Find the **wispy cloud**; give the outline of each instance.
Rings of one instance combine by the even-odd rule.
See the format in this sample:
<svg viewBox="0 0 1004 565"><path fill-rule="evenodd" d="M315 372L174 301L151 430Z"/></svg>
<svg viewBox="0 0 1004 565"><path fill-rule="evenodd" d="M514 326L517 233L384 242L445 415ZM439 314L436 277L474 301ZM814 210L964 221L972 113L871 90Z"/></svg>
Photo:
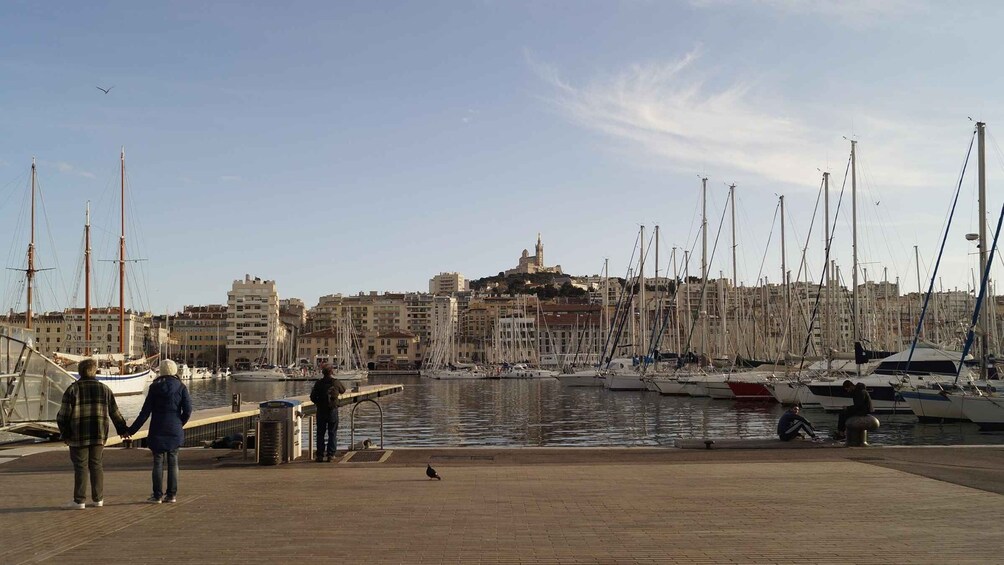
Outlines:
<svg viewBox="0 0 1004 565"><path fill-rule="evenodd" d="M900 18L905 14L926 10L926 3L922 0L690 0L691 5L700 8L740 8L767 9L787 14L815 16L829 18L841 23L856 26L864 26L894 17Z"/></svg>
<svg viewBox="0 0 1004 565"><path fill-rule="evenodd" d="M238 182L242 180L242 177L234 175L224 175L219 178L220 181L229 182Z"/></svg>
<svg viewBox="0 0 1004 565"><path fill-rule="evenodd" d="M900 146L923 133L915 122L908 127L891 120L870 118L847 108L829 108L777 98L756 88L758 84L740 79L720 86L709 86L713 79L698 67L702 52L699 47L669 63L636 64L616 74L595 79L581 87L562 78L557 69L526 56L533 70L553 88L549 100L572 122L620 142L626 153L643 156L649 164L661 165L680 172L698 172L712 166L717 174L750 176L804 186L819 174L816 170L832 152L841 135L851 133L833 129L839 115L854 115L857 126L878 138L899 140ZM929 173L907 166L905 154L872 152L872 159L884 170L874 171L878 182L895 175L894 184L902 186L930 185ZM814 121L830 125L823 128L799 116L814 116Z"/></svg>
<svg viewBox="0 0 1004 565"><path fill-rule="evenodd" d="M466 124L472 122L479 112L474 109L467 109L461 118L461 121Z"/></svg>
<svg viewBox="0 0 1004 565"><path fill-rule="evenodd" d="M84 170L79 169L71 164L63 161L55 162L55 166L58 171L65 174L70 174L86 178L93 179L97 178L95 174Z"/></svg>

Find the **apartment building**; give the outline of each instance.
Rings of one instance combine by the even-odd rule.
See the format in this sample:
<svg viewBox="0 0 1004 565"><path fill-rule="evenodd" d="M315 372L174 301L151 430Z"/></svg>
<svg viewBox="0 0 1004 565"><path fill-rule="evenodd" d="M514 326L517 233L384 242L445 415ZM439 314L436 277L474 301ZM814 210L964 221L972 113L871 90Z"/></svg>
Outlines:
<svg viewBox="0 0 1004 565"><path fill-rule="evenodd" d="M228 294L226 343L228 364L238 370L246 368L254 364L285 364L291 362L287 353L288 333L285 325L281 323L279 315L279 298L275 281L263 279L246 275L244 280L235 280Z"/></svg>
<svg viewBox="0 0 1004 565"><path fill-rule="evenodd" d="M432 277L429 282L429 294L437 295L442 294L453 294L469 290L469 283L462 274L455 272L443 272Z"/></svg>
<svg viewBox="0 0 1004 565"><path fill-rule="evenodd" d="M185 306L181 312L176 314L168 321L169 331L169 345L162 346L162 354L167 357L194 367L218 367L226 362L227 317L228 305L206 305L204 306Z"/></svg>

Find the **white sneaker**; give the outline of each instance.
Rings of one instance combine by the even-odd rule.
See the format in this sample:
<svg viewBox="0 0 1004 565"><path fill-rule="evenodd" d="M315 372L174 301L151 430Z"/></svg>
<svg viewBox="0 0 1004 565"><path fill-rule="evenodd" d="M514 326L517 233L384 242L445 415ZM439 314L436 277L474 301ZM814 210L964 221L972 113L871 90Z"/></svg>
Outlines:
<svg viewBox="0 0 1004 565"><path fill-rule="evenodd" d="M81 502L82 503L78 503L74 501L71 501L64 506L64 508L69 509L85 509L85 503Z"/></svg>
<svg viewBox="0 0 1004 565"><path fill-rule="evenodd" d="M91 506L94 507L102 507L103 505L103 500L98 500L100 501L96 501L92 502Z"/></svg>
<svg viewBox="0 0 1004 565"><path fill-rule="evenodd" d="M168 503L177 503L177 500L175 496L170 496L163 499L163 502Z"/></svg>

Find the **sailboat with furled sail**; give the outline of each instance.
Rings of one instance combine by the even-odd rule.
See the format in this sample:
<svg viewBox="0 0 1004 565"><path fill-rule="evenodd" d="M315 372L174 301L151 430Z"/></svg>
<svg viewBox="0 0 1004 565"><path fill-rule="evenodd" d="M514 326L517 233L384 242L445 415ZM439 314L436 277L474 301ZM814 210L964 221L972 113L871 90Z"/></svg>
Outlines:
<svg viewBox="0 0 1004 565"><path fill-rule="evenodd" d="M26 274L27 304L23 327L0 325L0 431L46 438L55 437L59 433L54 423L63 392L74 380L72 376L37 350L35 346L35 331L33 327L34 276L40 269L35 269L35 203L37 176L34 158L31 169L30 235L27 251L27 264L22 271Z"/></svg>
<svg viewBox="0 0 1004 565"><path fill-rule="evenodd" d="M96 351L92 337L93 326L92 319L90 269L91 250L90 245L90 214L88 205L85 224L85 248L84 252L85 292L83 315L83 346L80 354L66 353L56 353L53 358L74 370L77 364L87 358L94 358L99 364L98 380L104 383L117 395L142 394L155 376L149 366L152 359L144 358L132 359L131 347L127 346L127 336L133 332L126 332L125 281L126 249L125 224L125 167L124 148L120 155L120 212L121 230L119 240L118 275L119 289L118 321L119 353L108 351L103 353ZM103 309L106 313L111 313L113 308ZM79 378L78 373L72 372L74 378Z"/></svg>

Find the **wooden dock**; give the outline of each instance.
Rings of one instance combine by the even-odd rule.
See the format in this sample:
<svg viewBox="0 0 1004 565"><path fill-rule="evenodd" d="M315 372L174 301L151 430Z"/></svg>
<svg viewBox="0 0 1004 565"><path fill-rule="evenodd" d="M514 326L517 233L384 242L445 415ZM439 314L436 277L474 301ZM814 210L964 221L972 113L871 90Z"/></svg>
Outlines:
<svg viewBox="0 0 1004 565"><path fill-rule="evenodd" d="M231 436L238 433L243 434L254 428L260 413L259 403L243 402L238 411L231 407L222 407L195 411L185 427L185 447L202 447L206 441L212 441L220 437ZM367 400L376 400L382 397L402 392L405 386L399 384L361 385L357 391L350 390L339 397L339 406L347 406ZM316 410L308 395L288 398L302 402L303 416L312 416ZM132 436L132 442L141 442L147 437L149 421L141 430ZM107 445L116 445L124 442L118 435L109 438Z"/></svg>

